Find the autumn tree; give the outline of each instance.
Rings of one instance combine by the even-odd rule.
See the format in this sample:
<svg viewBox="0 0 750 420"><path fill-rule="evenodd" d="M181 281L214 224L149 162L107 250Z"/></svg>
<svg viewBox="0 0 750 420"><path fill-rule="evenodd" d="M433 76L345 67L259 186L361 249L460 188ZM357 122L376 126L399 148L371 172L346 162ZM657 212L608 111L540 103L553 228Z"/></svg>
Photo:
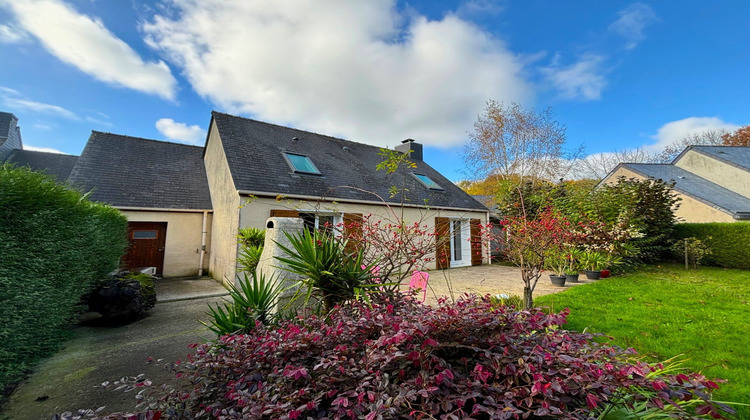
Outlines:
<svg viewBox="0 0 750 420"><path fill-rule="evenodd" d="M677 141L665 146L663 150L657 154L656 158L659 163L671 163L686 147L693 145L721 145L723 142L723 136L728 133L724 130L707 130L690 134Z"/></svg>
<svg viewBox="0 0 750 420"><path fill-rule="evenodd" d="M569 153L564 149L566 138L566 127L555 120L553 111L548 108L542 111L526 108L517 103L505 104L490 99L474 124L474 130L468 133L469 139L464 148L463 157L468 169L476 179L485 179L491 175L496 175L498 180L507 180L515 176L520 184L530 181L533 183L541 179L558 179L566 174L572 165L573 159L581 152Z"/></svg>
<svg viewBox="0 0 750 420"><path fill-rule="evenodd" d="M641 147L636 149L622 149L609 152L590 155L585 158L580 160L579 171L579 178L601 180L615 168L619 163L657 163L659 160L657 155Z"/></svg>
<svg viewBox="0 0 750 420"><path fill-rule="evenodd" d="M721 137L723 145L732 146L750 146L750 124L740 128L733 132L729 133L724 133Z"/></svg>

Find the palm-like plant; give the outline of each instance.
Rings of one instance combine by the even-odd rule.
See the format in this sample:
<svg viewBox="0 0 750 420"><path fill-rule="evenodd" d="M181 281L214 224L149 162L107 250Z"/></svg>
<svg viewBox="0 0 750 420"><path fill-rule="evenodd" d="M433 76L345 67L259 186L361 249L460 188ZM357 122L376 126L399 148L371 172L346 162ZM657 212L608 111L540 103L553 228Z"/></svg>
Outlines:
<svg viewBox="0 0 750 420"><path fill-rule="evenodd" d="M209 323L202 323L219 336L234 333L246 333L255 328L256 321L266 325L274 323L280 317L275 309L281 293L296 285L284 287L284 283L273 278L267 278L261 273L252 272L250 278L247 273L242 273L243 278L239 279L239 288L233 285L229 285L229 290L231 301L225 300L222 304L218 304L214 307L209 304L209 314L212 318Z"/></svg>
<svg viewBox="0 0 750 420"><path fill-rule="evenodd" d="M371 271L376 263L363 264L363 254L361 250L354 253L345 251L345 244L337 240L330 235L316 231L304 230L301 234L295 235L286 234L292 248L277 244L289 257L275 257L286 265L285 269L302 277L301 284L306 287L306 303L312 295L322 300L325 313L329 312L335 305L354 298L383 284L370 284L373 276Z"/></svg>

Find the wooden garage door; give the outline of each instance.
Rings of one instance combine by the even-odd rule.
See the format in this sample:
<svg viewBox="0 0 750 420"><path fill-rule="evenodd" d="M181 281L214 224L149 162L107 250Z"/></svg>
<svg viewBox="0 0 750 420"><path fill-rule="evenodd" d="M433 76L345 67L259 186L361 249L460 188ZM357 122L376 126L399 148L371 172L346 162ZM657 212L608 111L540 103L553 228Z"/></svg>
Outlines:
<svg viewBox="0 0 750 420"><path fill-rule="evenodd" d="M123 260L125 268L130 269L137 269L145 267L156 267L157 275L161 276L163 270L166 238L167 222L128 222L128 230L129 248Z"/></svg>

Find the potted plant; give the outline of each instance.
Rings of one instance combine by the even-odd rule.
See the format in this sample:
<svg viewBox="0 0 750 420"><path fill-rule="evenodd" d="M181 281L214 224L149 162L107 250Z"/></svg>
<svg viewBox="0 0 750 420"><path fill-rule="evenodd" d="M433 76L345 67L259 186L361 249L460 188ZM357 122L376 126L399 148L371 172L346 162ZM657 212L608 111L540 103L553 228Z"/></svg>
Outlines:
<svg viewBox="0 0 750 420"><path fill-rule="evenodd" d="M551 271L550 278L553 285L560 287L564 286L566 280L566 276L565 272L568 265L568 261L565 255L559 252L549 253L545 259L545 268Z"/></svg>
<svg viewBox="0 0 750 420"><path fill-rule="evenodd" d="M580 261L583 252L577 248L570 248L567 253L567 266L565 270L566 282L570 282L577 283L579 280L579 274L581 267Z"/></svg>
<svg viewBox="0 0 750 420"><path fill-rule="evenodd" d="M605 257L605 263L604 267L610 268L614 266L619 265L623 263L623 257L611 254L607 254ZM601 278L608 278L610 275L610 269L601 269Z"/></svg>
<svg viewBox="0 0 750 420"><path fill-rule="evenodd" d="M594 280L598 280L601 275L601 270L606 264L606 256L600 252L592 251L585 251L582 256L582 263L585 268L584 272L585 272L587 279Z"/></svg>

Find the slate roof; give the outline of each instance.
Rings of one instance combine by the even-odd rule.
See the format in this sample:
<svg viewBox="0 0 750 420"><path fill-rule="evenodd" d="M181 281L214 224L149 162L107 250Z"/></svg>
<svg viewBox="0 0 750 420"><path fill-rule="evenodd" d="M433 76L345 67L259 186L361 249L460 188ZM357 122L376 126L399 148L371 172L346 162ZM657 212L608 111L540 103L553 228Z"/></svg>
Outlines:
<svg viewBox="0 0 750 420"><path fill-rule="evenodd" d="M70 183L85 191L93 190L91 200L107 203L116 207L130 207L208 210L212 209L206 174L202 158L203 148L199 147L93 131L69 178Z"/></svg>
<svg viewBox="0 0 750 420"><path fill-rule="evenodd" d="M386 176L386 171L376 171L376 165L382 161L378 147L221 113L213 112L212 117L220 136L235 186L239 190L277 194L300 195L331 198L380 202L378 198L362 190L374 192L390 203L400 203L400 195L390 198L389 189L393 184L400 188L405 178L409 204L424 205L426 199L430 207L449 207L485 211L485 207L423 161L416 161L417 168L410 171L428 176L442 187L444 191L429 190L414 177L404 171ZM284 151L307 155L323 175L310 175L294 173L283 156Z"/></svg>
<svg viewBox="0 0 750 420"><path fill-rule="evenodd" d="M675 190L730 214L736 219L750 219L750 199L718 185L681 168L670 164L646 164L624 163L619 165L641 175L666 181L675 181Z"/></svg>
<svg viewBox="0 0 750 420"><path fill-rule="evenodd" d="M692 149L728 163L732 165L748 171L750 171L750 147L742 146L691 146L683 152L675 160L675 162L690 149Z"/></svg>
<svg viewBox="0 0 750 420"><path fill-rule="evenodd" d="M58 181L62 182L67 179L77 160L78 156L55 153L15 149L9 156L6 162L13 163L17 166L27 166L33 170L37 171L44 172L55 177Z"/></svg>

